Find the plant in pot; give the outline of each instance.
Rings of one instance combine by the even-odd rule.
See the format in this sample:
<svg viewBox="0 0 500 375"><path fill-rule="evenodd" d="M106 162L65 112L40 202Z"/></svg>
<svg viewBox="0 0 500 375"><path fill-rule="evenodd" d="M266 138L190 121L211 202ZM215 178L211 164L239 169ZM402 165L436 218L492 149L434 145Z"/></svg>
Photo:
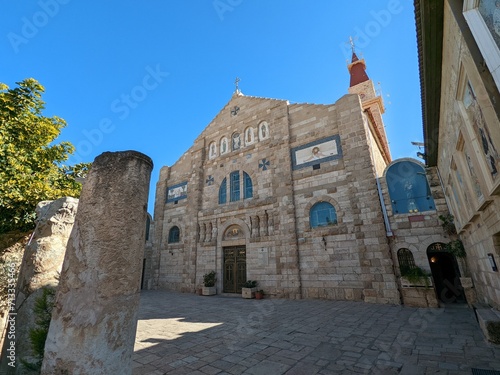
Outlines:
<svg viewBox="0 0 500 375"><path fill-rule="evenodd" d="M255 293L255 299L263 299L264 297L264 292L261 288L261 290L257 290Z"/></svg>
<svg viewBox="0 0 500 375"><path fill-rule="evenodd" d="M242 297L248 299L255 298L255 293L257 290L257 281L253 280L248 280L243 284L242 289Z"/></svg>
<svg viewBox="0 0 500 375"><path fill-rule="evenodd" d="M214 271L210 271L212 272L206 273L203 277L203 282L204 286L202 289L202 294L205 295L215 295L216 293L216 288L215 284L217 279L216 276L216 272Z"/></svg>
<svg viewBox="0 0 500 375"><path fill-rule="evenodd" d="M431 275L427 273L419 267L405 267L401 269L401 281L403 287L413 287L424 286L428 289L432 284L432 280L430 277Z"/></svg>

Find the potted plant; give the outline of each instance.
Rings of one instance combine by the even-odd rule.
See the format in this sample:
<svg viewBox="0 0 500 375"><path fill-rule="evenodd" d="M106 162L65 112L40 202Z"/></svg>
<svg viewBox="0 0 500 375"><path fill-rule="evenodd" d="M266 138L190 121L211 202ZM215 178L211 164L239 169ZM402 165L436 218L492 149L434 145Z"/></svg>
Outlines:
<svg viewBox="0 0 500 375"><path fill-rule="evenodd" d="M202 294L206 296L213 295L217 294L216 293L216 288L215 284L217 279L216 276L216 272L214 271L210 271L212 272L206 273L203 277L203 282L204 286L202 289Z"/></svg>
<svg viewBox="0 0 500 375"><path fill-rule="evenodd" d="M431 275L427 273L419 267L406 267L401 269L401 282L403 287L424 287L429 288L432 284L432 280Z"/></svg>
<svg viewBox="0 0 500 375"><path fill-rule="evenodd" d="M263 299L264 297L264 291L262 290L257 290L255 293L255 299Z"/></svg>
<svg viewBox="0 0 500 375"><path fill-rule="evenodd" d="M245 298L250 299L255 297L255 293L257 289L257 281L253 280L248 280L243 284L242 289L242 297Z"/></svg>

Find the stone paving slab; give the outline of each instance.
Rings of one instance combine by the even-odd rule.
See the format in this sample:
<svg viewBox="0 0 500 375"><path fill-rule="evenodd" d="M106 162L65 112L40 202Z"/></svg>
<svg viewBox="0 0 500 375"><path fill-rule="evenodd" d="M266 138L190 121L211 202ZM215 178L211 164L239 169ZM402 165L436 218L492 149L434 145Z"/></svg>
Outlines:
<svg viewBox="0 0 500 375"><path fill-rule="evenodd" d="M472 374L471 368L500 371L500 347L486 342L472 310L464 305L451 305L441 309L428 309L345 301L268 299L252 300L218 295L210 297L162 291L142 291L134 358L133 375L190 374L300 375L355 374L401 374L405 375L436 374Z"/></svg>

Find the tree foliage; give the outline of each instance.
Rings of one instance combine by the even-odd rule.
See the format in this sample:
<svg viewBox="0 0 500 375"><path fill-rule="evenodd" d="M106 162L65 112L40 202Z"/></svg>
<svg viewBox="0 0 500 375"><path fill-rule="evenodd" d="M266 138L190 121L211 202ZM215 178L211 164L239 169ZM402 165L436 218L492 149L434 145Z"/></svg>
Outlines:
<svg viewBox="0 0 500 375"><path fill-rule="evenodd" d="M32 228L34 224L36 204L41 201L57 199L64 196L80 197L81 185L75 178L85 176L90 164L83 163L70 167L63 164L74 151L73 145L68 142L53 143L67 123L63 119L56 116L52 117L45 117L42 113L45 107L45 102L41 99L45 88L34 79L30 78L17 83L18 87L11 89L4 84L0 83L0 234L14 229L25 230Z"/></svg>

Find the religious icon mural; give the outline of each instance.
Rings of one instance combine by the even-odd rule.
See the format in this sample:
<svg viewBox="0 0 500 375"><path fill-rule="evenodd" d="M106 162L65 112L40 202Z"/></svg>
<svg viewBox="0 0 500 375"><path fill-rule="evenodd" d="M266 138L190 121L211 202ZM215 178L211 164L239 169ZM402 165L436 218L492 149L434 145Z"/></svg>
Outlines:
<svg viewBox="0 0 500 375"><path fill-rule="evenodd" d="M292 150L292 158L294 169L312 165L317 163L319 161L324 161L333 160L341 157L340 146L340 139L338 135L328 138L298 147Z"/></svg>
<svg viewBox="0 0 500 375"><path fill-rule="evenodd" d="M479 140L483 153L486 162L490 171L492 178L495 180L498 174L498 170L500 161L500 156L494 143L493 142L491 135L486 123L481 109L477 101L476 96L471 84L468 80L467 82L462 100L467 113L468 118L471 123L477 138Z"/></svg>
<svg viewBox="0 0 500 375"><path fill-rule="evenodd" d="M471 157L465 148L464 149L464 154L469 174L471 178L471 182L477 199L480 201L483 199L483 196L478 178L475 172L474 166Z"/></svg>
<svg viewBox="0 0 500 375"><path fill-rule="evenodd" d="M490 33L498 48L500 48L500 0L479 0L478 5L478 10Z"/></svg>
<svg viewBox="0 0 500 375"><path fill-rule="evenodd" d="M266 121L262 121L259 125L259 140L263 140L269 138L269 126L267 122Z"/></svg>
<svg viewBox="0 0 500 375"><path fill-rule="evenodd" d="M241 142L240 133L235 132L237 133L233 133L232 138L232 150L235 151L235 150L239 150L241 146Z"/></svg>
<svg viewBox="0 0 500 375"><path fill-rule="evenodd" d="M209 159L213 159L217 154L217 147L215 142L211 142L209 146Z"/></svg>
<svg viewBox="0 0 500 375"><path fill-rule="evenodd" d="M186 181L167 188L167 203L174 201L176 201L187 198L187 181Z"/></svg>
<svg viewBox="0 0 500 375"><path fill-rule="evenodd" d="M423 166L412 161L406 160L402 160L394 163L388 167L386 174L386 180L392 205L393 213L398 214L417 213L423 211L435 210L435 205L426 176L425 170Z"/></svg>
<svg viewBox="0 0 500 375"><path fill-rule="evenodd" d="M220 142L220 153L223 154L227 153L228 151L228 141L226 137L223 137Z"/></svg>
<svg viewBox="0 0 500 375"><path fill-rule="evenodd" d="M248 127L245 131L245 145L248 145L253 144L255 139L254 130L252 127Z"/></svg>

